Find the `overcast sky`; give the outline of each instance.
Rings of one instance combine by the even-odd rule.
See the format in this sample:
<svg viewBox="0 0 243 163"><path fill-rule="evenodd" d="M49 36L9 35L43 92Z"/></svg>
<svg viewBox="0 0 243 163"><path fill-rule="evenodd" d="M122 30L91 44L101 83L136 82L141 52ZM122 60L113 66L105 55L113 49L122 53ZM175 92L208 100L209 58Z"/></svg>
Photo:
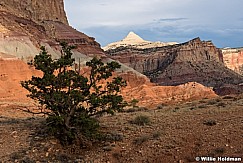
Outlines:
<svg viewBox="0 0 243 163"><path fill-rule="evenodd" d="M95 37L98 42L103 46L109 43L121 40L131 31L136 33L146 40L152 41L171 42L169 41L184 42L199 36L202 40L212 40L217 47L243 47L243 0L123 0L119 1L115 0L65 0L65 7L70 25L76 29L90 36Z"/></svg>

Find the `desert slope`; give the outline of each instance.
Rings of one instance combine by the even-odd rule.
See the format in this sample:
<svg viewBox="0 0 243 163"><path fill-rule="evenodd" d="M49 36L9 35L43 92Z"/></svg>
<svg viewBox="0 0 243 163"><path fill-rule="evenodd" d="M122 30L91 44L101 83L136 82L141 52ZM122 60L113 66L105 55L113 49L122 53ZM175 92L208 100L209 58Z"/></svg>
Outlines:
<svg viewBox="0 0 243 163"><path fill-rule="evenodd" d="M184 85L167 87L163 86L157 86L149 82L149 81L146 77L142 75L138 75L133 72L126 72L115 74L121 76L126 80L127 80L128 86L121 91L124 97L128 102L135 98L139 100L139 105L151 109L162 103L175 103L185 101L189 101L197 99L208 98L216 97L216 95L212 90L201 85L196 83L189 83ZM25 96L29 93L25 89L21 87L20 82L22 81L31 79L32 76L40 76L42 72L36 71L33 67L29 66L21 60L10 58L0 58L0 100L3 101L32 101Z"/></svg>

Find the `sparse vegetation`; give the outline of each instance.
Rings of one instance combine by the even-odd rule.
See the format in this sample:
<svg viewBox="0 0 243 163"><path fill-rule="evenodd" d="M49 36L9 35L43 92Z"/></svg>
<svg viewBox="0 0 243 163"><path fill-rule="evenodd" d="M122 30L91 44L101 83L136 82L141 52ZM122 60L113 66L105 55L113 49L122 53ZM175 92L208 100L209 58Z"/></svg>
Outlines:
<svg viewBox="0 0 243 163"><path fill-rule="evenodd" d="M207 104L212 105L214 105L218 102L216 100L212 99L213 100L209 100Z"/></svg>
<svg viewBox="0 0 243 163"><path fill-rule="evenodd" d="M208 156L215 157L216 156L223 155L225 152L226 151L225 148L219 147L214 149L211 151L212 152L208 154Z"/></svg>
<svg viewBox="0 0 243 163"><path fill-rule="evenodd" d="M99 126L99 122L93 117L97 115L101 115L105 113L112 114L117 111L121 111L124 106L126 106L126 102L124 102L123 97L119 94L122 87L126 86L126 82L120 77L111 78L114 71L121 66L116 62L112 62L105 64L99 58L94 58L85 65L89 67L90 72L86 75L81 75L77 72L71 69L74 63L71 50L75 48L64 43L62 43L62 57L54 61L43 46L40 53L40 54L35 57L32 65L38 70L43 72L43 77L34 77L30 80L21 82L21 85L30 92L29 97L39 102L41 106L37 112L27 111L36 114L42 114L47 115L47 124L49 127L51 132L64 144L70 144L78 137L78 133L82 133L84 136L91 137L95 134ZM98 83L99 82L110 79L105 86Z"/></svg>
<svg viewBox="0 0 243 163"><path fill-rule="evenodd" d="M161 135L162 134L161 131L157 131L153 133L152 136L153 139L158 139Z"/></svg>
<svg viewBox="0 0 243 163"><path fill-rule="evenodd" d="M130 113L134 112L145 111L150 110L148 108L144 107L137 107L133 108L130 108L122 110L122 112Z"/></svg>
<svg viewBox="0 0 243 163"><path fill-rule="evenodd" d="M133 124L135 124L141 126L148 125L151 121L149 117L150 116L142 115L137 115L139 116L135 117L135 119L130 122Z"/></svg>
<svg viewBox="0 0 243 163"><path fill-rule="evenodd" d="M216 121L214 120L207 120L203 122L203 124L208 126L212 126L216 125Z"/></svg>
<svg viewBox="0 0 243 163"><path fill-rule="evenodd" d="M150 138L150 137L146 135L142 135L144 136L139 137L135 139L134 139L133 143L136 145L140 145L149 140Z"/></svg>
<svg viewBox="0 0 243 163"><path fill-rule="evenodd" d="M107 141L122 141L124 138L123 134L119 133L114 132L106 134L105 139Z"/></svg>
<svg viewBox="0 0 243 163"><path fill-rule="evenodd" d="M130 108L123 111L124 112L129 113L136 112L138 110L135 108Z"/></svg>
<svg viewBox="0 0 243 163"><path fill-rule="evenodd" d="M199 105L198 108L202 109L203 108L207 108L207 106L205 105Z"/></svg>
<svg viewBox="0 0 243 163"><path fill-rule="evenodd" d="M168 105L165 104L159 104L156 109L162 109Z"/></svg>
<svg viewBox="0 0 243 163"><path fill-rule="evenodd" d="M219 107L225 107L227 105L223 102L220 102L216 105Z"/></svg>
<svg viewBox="0 0 243 163"><path fill-rule="evenodd" d="M46 129L43 125L44 121L43 118L31 118L33 114L29 114L28 118L24 119L8 118L5 112L11 110L16 111L15 107L1 105L0 110L2 116L0 118L0 134L2 141L2 146L0 156L4 162L59 162L114 162L142 162L149 159L149 162L156 162L155 154L159 157L159 161L164 158L171 162L178 162L178 158L182 158L182 161L186 162L190 161L195 163L195 157L201 154L209 156L223 156L225 154L238 157L239 151L241 151L241 145L238 140L241 140L242 100L242 96L236 96L240 100L229 99L225 100L221 98L221 102L225 102L227 109L223 109L219 108L215 105L210 106L207 104L211 99L207 100L206 103L200 103L198 100L190 103L172 105L160 110L149 110L138 112L122 114L119 113L113 116L103 116L98 118L100 125L99 133L102 133L98 139L91 142L83 136L83 140L68 146L60 146L59 141L53 137L49 137L46 133ZM140 115L146 115L153 122L146 126L138 126L134 124L130 124L128 120L133 120ZM17 111L13 116L25 115L27 113ZM176 114L171 111L177 106L181 109ZM199 104L208 106L204 109L198 109ZM182 151L191 150L191 153L185 152ZM191 112L189 108L195 108ZM217 132L222 130L223 134ZM230 124L234 124L233 128ZM7 148L11 146L15 148ZM15 119L14 123L11 122Z"/></svg>
<svg viewBox="0 0 243 163"><path fill-rule="evenodd" d="M195 110L197 108L193 107L188 108L191 110Z"/></svg>
<svg viewBox="0 0 243 163"><path fill-rule="evenodd" d="M202 103L206 103L208 101L204 100L201 100L198 102Z"/></svg>

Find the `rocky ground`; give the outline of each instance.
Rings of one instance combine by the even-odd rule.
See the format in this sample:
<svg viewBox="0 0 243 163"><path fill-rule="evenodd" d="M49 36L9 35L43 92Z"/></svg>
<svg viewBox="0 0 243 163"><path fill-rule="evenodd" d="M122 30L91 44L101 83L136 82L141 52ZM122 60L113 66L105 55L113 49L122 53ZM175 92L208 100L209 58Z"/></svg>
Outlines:
<svg viewBox="0 0 243 163"><path fill-rule="evenodd" d="M85 141L78 146L76 145L66 147L62 147L56 139L46 135L43 123L44 117L37 117L19 110L28 105L27 103L5 102L0 102L0 160L3 162L97 162L128 162L126 163L135 162L195 162L195 157L199 156L226 157L239 157L243 158L243 144L241 143L243 134L243 95L239 96L230 96L220 97L213 99L206 99L180 104L166 106L160 105L156 110L137 109L130 109L123 113L119 113L114 116L106 116L99 118L101 125L101 130L106 134L106 139L100 142L95 141L93 142ZM134 119L139 116L143 116L142 123Z"/></svg>

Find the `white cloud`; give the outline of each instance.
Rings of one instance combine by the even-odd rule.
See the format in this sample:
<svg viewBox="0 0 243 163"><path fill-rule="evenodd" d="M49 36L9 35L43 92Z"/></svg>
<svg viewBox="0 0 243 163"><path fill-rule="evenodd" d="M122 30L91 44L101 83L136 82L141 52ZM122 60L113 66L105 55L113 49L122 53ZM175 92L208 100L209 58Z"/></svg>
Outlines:
<svg viewBox="0 0 243 163"><path fill-rule="evenodd" d="M183 32L189 35L190 32L201 32L207 30L206 32L219 35L223 33L225 34L233 31L242 34L240 30L233 30L242 28L243 24L242 18L243 12L242 8L243 4L243 0L164 0L125 0L121 1L111 0L91 0L87 1L83 0L74 0L76 1L65 0L65 6L70 24L83 32L88 32L92 31L92 36L96 37L96 34L101 36L102 31L96 31L93 29L106 29L103 36L105 36L108 28L112 31L120 31L122 33L126 33L129 29L137 31L152 31L155 33L157 32L152 30L168 32L171 36L175 33ZM220 31L222 32L215 32Z"/></svg>

